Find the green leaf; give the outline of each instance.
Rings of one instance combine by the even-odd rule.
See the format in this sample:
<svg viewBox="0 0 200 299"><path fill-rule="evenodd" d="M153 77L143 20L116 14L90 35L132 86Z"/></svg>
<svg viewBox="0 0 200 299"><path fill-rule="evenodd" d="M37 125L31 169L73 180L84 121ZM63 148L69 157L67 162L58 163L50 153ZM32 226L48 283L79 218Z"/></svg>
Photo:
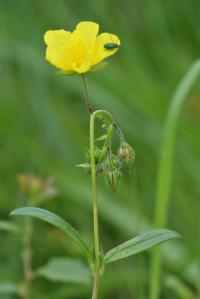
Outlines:
<svg viewBox="0 0 200 299"><path fill-rule="evenodd" d="M4 283L0 283L0 294L8 295L9 294L18 294L20 293L20 289L18 285L14 283L10 282L2 282Z"/></svg>
<svg viewBox="0 0 200 299"><path fill-rule="evenodd" d="M84 284L89 285L91 281L91 277L89 268L84 264L80 261L72 258L56 257L54 257L45 265L39 268L36 272L37 276L41 276L49 280L54 282L58 282Z"/></svg>
<svg viewBox="0 0 200 299"><path fill-rule="evenodd" d="M86 164L81 164L75 165L78 167L83 169L87 171L91 169L91 165L88 163L84 163Z"/></svg>
<svg viewBox="0 0 200 299"><path fill-rule="evenodd" d="M103 134L105 135L102 135L94 140L96 141L94 142L97 142L105 140L107 138L107 134Z"/></svg>
<svg viewBox="0 0 200 299"><path fill-rule="evenodd" d="M42 220L55 226L59 228L74 240L79 246L82 250L82 252L86 255L90 262L93 262L93 256L91 252L85 243L82 239L78 231L67 222L59 216L47 210L39 208L31 207L25 207L17 209L16 209L9 214L12 216L20 215L21 216L30 216Z"/></svg>
<svg viewBox="0 0 200 299"><path fill-rule="evenodd" d="M16 225L11 223L12 222L6 221L2 221L4 220L0 221L0 230L2 230L16 234L20 234L21 232L20 228Z"/></svg>
<svg viewBox="0 0 200 299"><path fill-rule="evenodd" d="M159 244L169 240L172 239L180 237L181 236L177 233L173 231L165 229L159 229L161 230L156 230L150 231L134 238L122 244L107 252L104 258L105 263L110 263L127 257L138 253L151 248Z"/></svg>

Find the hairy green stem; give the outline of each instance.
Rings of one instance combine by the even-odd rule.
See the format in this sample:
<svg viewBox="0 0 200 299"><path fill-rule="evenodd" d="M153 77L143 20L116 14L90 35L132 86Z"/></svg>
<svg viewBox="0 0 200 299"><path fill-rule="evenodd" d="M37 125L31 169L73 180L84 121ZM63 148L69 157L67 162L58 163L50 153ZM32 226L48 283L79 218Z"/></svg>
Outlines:
<svg viewBox="0 0 200 299"><path fill-rule="evenodd" d="M94 134L95 116L96 112L95 112L91 114L90 121L90 147L91 165L92 185L92 191L93 211L93 215L94 235L94 240L95 256L94 275L94 279L93 292L92 299L97 299L99 287L100 279L100 259L99 261L100 255L100 244L99 237L98 216L98 211L97 196L96 175L95 151L95 139Z"/></svg>
<svg viewBox="0 0 200 299"><path fill-rule="evenodd" d="M94 277L93 291L92 295L92 299L97 299L98 295L99 288L100 278L100 274L98 273L96 273Z"/></svg>
<svg viewBox="0 0 200 299"><path fill-rule="evenodd" d="M156 206L155 217L154 222L155 228L161 228L165 226L167 222L167 218L170 192L171 186L171 177L172 171L174 150L175 146L176 134L178 122L179 115L184 102L188 94L200 73L200 62L198 59L191 67L180 83L172 99L168 114L166 121L160 160L158 172L158 176L156 196ZM150 275L150 299L160 299L161 283L161 276L162 256L160 247L154 249L152 253Z"/></svg>
<svg viewBox="0 0 200 299"><path fill-rule="evenodd" d="M94 279L93 288L92 299L97 299L98 295L99 288L100 282L100 269L101 265L100 256L100 245L99 232L98 213L97 190L96 173L97 173L96 169L95 154L95 118L98 115L102 122L104 123L104 117L106 117L108 122L108 119L114 126L114 122L112 116L106 111L102 110L98 110L94 112L91 104L89 98L87 86L85 76L86 75L82 74L82 78L83 82L85 97L87 107L90 114L90 153L91 165L92 187L92 191L93 213L93 219L94 237L94 241L95 259L94 263L93 272Z"/></svg>
<svg viewBox="0 0 200 299"><path fill-rule="evenodd" d="M30 217L26 217L25 220L25 224L23 240L23 258L24 278L24 287L22 291L22 298L25 299L30 299L30 290L32 278L32 274L31 255L31 249L32 229L32 220Z"/></svg>
<svg viewBox="0 0 200 299"><path fill-rule="evenodd" d="M93 112L93 108L91 103L89 99L89 97L86 81L85 74L81 74L82 79L83 83L85 97L86 105L90 114L94 113Z"/></svg>

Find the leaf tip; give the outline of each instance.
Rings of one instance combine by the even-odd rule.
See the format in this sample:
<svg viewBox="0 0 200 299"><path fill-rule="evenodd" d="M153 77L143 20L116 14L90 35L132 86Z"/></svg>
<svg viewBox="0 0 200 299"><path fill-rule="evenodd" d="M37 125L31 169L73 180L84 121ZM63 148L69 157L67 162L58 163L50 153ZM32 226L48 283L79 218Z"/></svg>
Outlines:
<svg viewBox="0 0 200 299"><path fill-rule="evenodd" d="M13 216L20 215L20 212L18 212L22 209L20 208L16 209L15 209L10 212L9 216Z"/></svg>
<svg viewBox="0 0 200 299"><path fill-rule="evenodd" d="M9 215L10 216L14 216L15 215L15 211L17 210L12 210Z"/></svg>

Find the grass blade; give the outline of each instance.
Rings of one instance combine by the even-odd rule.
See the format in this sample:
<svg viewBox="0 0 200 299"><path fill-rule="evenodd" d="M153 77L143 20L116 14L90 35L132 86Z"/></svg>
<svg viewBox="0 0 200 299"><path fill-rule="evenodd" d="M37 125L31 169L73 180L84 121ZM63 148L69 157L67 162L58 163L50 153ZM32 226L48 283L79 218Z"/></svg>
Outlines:
<svg viewBox="0 0 200 299"><path fill-rule="evenodd" d="M175 93L172 99L167 118L165 126L161 156L159 165L158 176L157 188L156 201L156 208L154 224L155 227L158 228L165 226L167 221L167 212L169 203L169 199L171 184L171 178L172 170L173 158L176 136L176 134L180 112L185 100L189 93L192 87L200 74L200 60L197 60L191 67L182 80ZM151 263L150 284L150 299L156 299L160 298L160 288L161 266L161 252L159 247L153 251Z"/></svg>

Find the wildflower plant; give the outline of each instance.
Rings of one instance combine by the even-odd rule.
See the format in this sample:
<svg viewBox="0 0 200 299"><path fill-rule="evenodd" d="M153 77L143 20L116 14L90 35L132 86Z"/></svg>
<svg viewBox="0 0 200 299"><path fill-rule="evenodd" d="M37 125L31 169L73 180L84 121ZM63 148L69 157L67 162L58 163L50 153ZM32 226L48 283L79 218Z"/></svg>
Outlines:
<svg viewBox="0 0 200 299"><path fill-rule="evenodd" d="M124 135L118 124L110 112L103 110L94 110L92 104L89 99L85 73L95 70L98 70L106 66L104 59L116 53L120 47L120 40L116 35L108 33L102 33L98 35L99 25L93 22L80 22L73 32L62 30L50 30L45 33L44 39L47 46L46 53L46 59L53 65L59 69L63 75L80 74L82 78L83 82L86 103L90 118L89 141L89 148L86 152L86 162L77 166L84 169L87 173L91 174L92 194L94 239L94 243L92 247L87 245L80 234L73 226L57 215L44 209L33 207L25 207L14 210L10 215L22 215L26 217L31 216L52 224L60 229L75 241L86 258L93 277L93 284L92 299L97 299L100 285L100 280L107 266L116 261L131 256L155 246L165 241L175 238L179 236L176 232L165 229L159 229L150 231L129 240L112 249L105 253L102 244L99 233L99 225L97 191L97 176L103 174L108 185L115 193L124 170L130 174L134 166L135 152L126 140ZM117 136L119 143L118 149L114 151L112 145L113 135ZM98 124L101 128L102 136L96 136L96 127ZM21 177L21 183L25 186Z"/></svg>
<svg viewBox="0 0 200 299"><path fill-rule="evenodd" d="M10 233L21 240L22 248L22 259L23 277L19 277L19 282L17 283L12 282L0 283L0 295L5 294L11 294L20 296L20 298L25 299L29 299L31 294L31 287L34 281L37 277L42 276L38 271L32 268L32 240L34 229L33 220L29 217L25 217L22 225L13 223L13 222L2 220L0 222L0 230L2 230ZM25 174L21 174L17 176L17 181L25 206L31 206L35 205L40 206L45 202L51 199L56 197L58 195L58 191L54 184L53 178L49 177L45 180L40 178L32 173L27 173Z"/></svg>

